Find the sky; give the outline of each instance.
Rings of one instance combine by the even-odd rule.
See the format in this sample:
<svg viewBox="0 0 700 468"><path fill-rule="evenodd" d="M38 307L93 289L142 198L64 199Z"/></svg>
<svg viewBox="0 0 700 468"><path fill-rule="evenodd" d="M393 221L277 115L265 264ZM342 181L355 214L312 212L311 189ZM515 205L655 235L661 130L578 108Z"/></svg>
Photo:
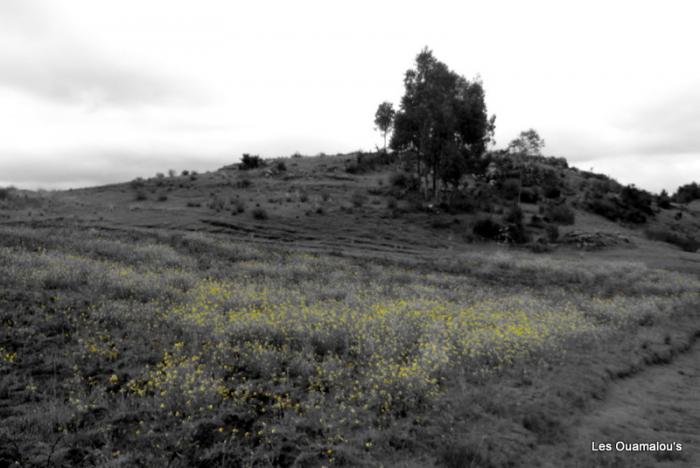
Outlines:
<svg viewBox="0 0 700 468"><path fill-rule="evenodd" d="M655 192L700 179L700 63L698 59L700 3L692 1L430 1L291 1L74 0L59 2L32 0L0 0L0 185L50 189L99 185L172 170L212 170L236 161L243 152L267 157L369 150L384 144L372 121L380 101L401 102L404 72L413 66L416 54L425 46L453 70L469 79L479 76L483 82L489 114L496 114L496 148L504 147L523 130L534 128L546 141L545 155L562 156L581 169L593 170Z"/></svg>

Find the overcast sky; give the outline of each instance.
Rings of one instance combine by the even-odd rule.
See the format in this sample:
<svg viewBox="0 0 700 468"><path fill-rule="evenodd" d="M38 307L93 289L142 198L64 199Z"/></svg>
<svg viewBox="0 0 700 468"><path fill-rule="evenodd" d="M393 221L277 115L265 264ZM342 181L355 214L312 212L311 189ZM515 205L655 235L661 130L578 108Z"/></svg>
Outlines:
<svg viewBox="0 0 700 468"><path fill-rule="evenodd" d="M422 47L429 46L439 60L466 77L482 76L489 113L497 115L496 147L503 147L522 130L534 127L546 141L546 154L566 157L573 164L655 191L700 179L700 63L698 59L700 6L694 1L479 2L279 1L72 0L68 1L0 0L0 184L31 188L64 188L115 182L174 169L214 170L247 152L267 156L347 152L383 144L372 123L376 107L383 99L398 103L403 92L403 76Z"/></svg>

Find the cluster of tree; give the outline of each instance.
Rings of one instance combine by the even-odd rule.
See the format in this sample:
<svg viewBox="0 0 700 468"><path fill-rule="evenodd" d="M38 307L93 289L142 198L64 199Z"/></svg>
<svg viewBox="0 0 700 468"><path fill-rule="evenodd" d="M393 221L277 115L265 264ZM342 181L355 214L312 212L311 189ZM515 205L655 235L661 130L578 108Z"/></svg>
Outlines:
<svg viewBox="0 0 700 468"><path fill-rule="evenodd" d="M672 198L674 202L681 203L688 203L694 200L700 199L700 185L695 182L678 187L676 192Z"/></svg>
<svg viewBox="0 0 700 468"><path fill-rule="evenodd" d="M386 135L393 128L390 147L395 150L414 154L413 171L421 181L427 198L429 189L435 198L439 198L439 189L448 186L457 187L463 175L469 171L476 172L485 168L484 155L488 144L492 139L495 126L495 117L487 114L482 83L478 78L471 81L456 73L434 57L432 51L425 48L416 57L415 68L407 71L404 78L405 93L397 112L390 103L385 102L380 105L375 116L375 125Z"/></svg>

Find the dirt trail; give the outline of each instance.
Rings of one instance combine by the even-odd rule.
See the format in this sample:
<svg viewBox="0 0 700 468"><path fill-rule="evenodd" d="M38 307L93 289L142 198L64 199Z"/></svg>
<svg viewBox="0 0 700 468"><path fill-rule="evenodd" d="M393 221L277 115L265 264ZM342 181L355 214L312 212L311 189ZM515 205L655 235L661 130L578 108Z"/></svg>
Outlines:
<svg viewBox="0 0 700 468"><path fill-rule="evenodd" d="M696 342L689 351L678 356L668 364L652 366L640 373L612 384L604 400L580 418L566 443L540 448L527 466L560 467L656 466L673 467L700 467L700 342ZM619 441L630 443L642 443L657 442L682 444L682 451L667 451L651 452L641 455L615 450L615 444ZM593 452L591 442L613 444L610 452Z"/></svg>

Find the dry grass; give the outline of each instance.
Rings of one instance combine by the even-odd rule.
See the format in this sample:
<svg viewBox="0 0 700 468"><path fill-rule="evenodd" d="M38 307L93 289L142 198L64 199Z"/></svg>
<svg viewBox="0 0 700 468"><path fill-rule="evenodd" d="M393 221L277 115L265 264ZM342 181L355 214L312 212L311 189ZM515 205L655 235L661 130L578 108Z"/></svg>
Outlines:
<svg viewBox="0 0 700 468"><path fill-rule="evenodd" d="M525 254L465 254L442 262L412 261L372 262L224 242L200 234L148 240L86 231L55 232L4 227L0 233L0 276L7 279L0 301L0 395L5 429L0 444L15 448L1 454L25 465L269 466L369 465L413 459L413 464L459 466L459 460L469 460L477 465L510 466L530 444L554 440L565 424L571 405L583 407L612 372L637 366L655 346L637 349L639 342L675 345L669 334L670 318L680 324L698 301L699 281L679 274L656 271L635 263L570 262Z"/></svg>

